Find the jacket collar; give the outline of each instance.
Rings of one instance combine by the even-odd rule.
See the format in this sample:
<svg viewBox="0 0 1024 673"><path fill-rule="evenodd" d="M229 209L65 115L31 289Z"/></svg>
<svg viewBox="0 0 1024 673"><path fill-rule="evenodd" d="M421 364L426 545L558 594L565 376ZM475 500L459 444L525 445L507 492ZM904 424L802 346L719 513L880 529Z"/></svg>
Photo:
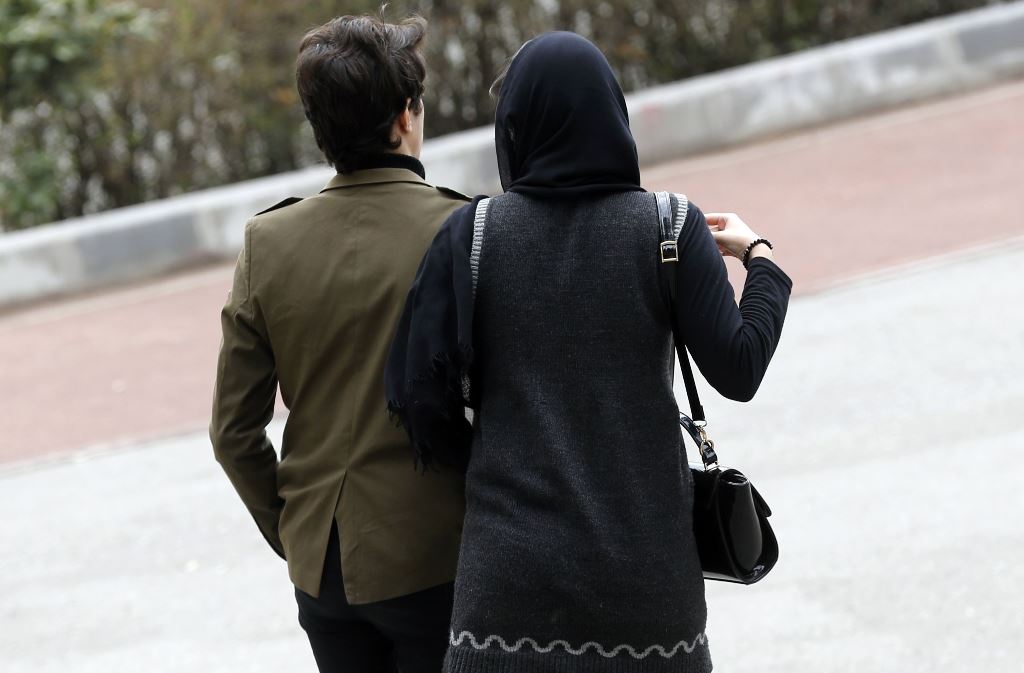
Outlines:
<svg viewBox="0 0 1024 673"><path fill-rule="evenodd" d="M418 159L407 155L396 153L380 153L365 156L357 163L354 170L345 174L338 173L328 184L323 191L358 185L394 182L409 182L426 184L424 167Z"/></svg>
<svg viewBox="0 0 1024 673"><path fill-rule="evenodd" d="M405 168L414 172L425 179L426 175L424 166L418 158L406 154L395 152L381 152L362 156L351 162L352 171L377 168Z"/></svg>
<svg viewBox="0 0 1024 673"><path fill-rule="evenodd" d="M354 186L381 183L416 183L431 186L427 182L413 171L402 168L375 168L354 171L346 174L337 174L330 180L321 192Z"/></svg>

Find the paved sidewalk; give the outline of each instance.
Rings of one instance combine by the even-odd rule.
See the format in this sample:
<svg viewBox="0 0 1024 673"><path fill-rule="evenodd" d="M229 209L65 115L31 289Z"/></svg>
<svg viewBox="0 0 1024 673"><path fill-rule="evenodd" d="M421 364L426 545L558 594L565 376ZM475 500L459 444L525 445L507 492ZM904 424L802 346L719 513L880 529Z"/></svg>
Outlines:
<svg viewBox="0 0 1024 673"><path fill-rule="evenodd" d="M709 584L710 640L717 671L739 673L1018 673L1024 633L1024 530L1024 451L1024 378L1020 374L1024 327L1019 295L1024 238L982 252L945 260L794 300L780 351L756 401L744 406L704 393L712 431L725 462L740 466L754 479L772 506L783 555L773 576L753 588ZM295 616L284 565L267 549L211 456L205 436L198 434L42 467L0 467L6 514L0 521L0 657L4 673L268 673L316 671Z"/></svg>
<svg viewBox="0 0 1024 673"><path fill-rule="evenodd" d="M743 214L756 228L777 242L779 259L795 279L797 293L806 293L861 273L1023 233L1024 192L1020 177L1024 172L1024 81L721 153L667 164L644 171L645 184L651 188L684 191L705 210L732 210ZM100 444L116 444L203 428L207 422L219 332L218 313L230 284L230 267L221 266L139 286L22 310L0 318L0 416L5 430L0 438L0 462L33 460Z"/></svg>

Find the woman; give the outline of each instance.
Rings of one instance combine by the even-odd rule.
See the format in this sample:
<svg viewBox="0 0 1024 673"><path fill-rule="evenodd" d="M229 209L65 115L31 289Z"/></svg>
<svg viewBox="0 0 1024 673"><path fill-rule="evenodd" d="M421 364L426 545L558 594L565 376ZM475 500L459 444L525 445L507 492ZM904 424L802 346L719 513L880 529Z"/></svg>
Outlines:
<svg viewBox="0 0 1024 673"><path fill-rule="evenodd" d="M392 347L387 374L388 405L404 423L422 462L467 460L467 506L446 672L710 671L703 581L692 530L692 491L672 387L672 340L669 308L658 280L659 229L655 196L644 192L622 92L601 52L572 33L550 33L528 42L511 62L501 86L495 131L503 194L487 201L480 197L448 219L423 261ZM709 216L677 196L678 249L676 311L692 355L707 380L726 397L747 401L757 388L779 339L792 285L771 259L771 250L734 215ZM721 255L747 255L750 264L741 307L737 308ZM462 416L463 401L476 410L470 434Z"/></svg>

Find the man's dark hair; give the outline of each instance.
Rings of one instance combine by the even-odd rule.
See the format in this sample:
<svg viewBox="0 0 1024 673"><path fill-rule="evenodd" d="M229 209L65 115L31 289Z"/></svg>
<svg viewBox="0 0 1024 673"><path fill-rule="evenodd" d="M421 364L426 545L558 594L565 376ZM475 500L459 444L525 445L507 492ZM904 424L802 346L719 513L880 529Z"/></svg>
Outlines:
<svg viewBox="0 0 1024 673"><path fill-rule="evenodd" d="M296 66L297 88L318 146L335 169L344 174L356 169L362 157L396 149L401 144L392 138L393 122L408 107L415 114L421 113L426 67L419 49L425 37L427 24L423 18L413 17L396 24L385 23L382 18L367 16L344 16L336 18L306 34L300 45Z"/></svg>

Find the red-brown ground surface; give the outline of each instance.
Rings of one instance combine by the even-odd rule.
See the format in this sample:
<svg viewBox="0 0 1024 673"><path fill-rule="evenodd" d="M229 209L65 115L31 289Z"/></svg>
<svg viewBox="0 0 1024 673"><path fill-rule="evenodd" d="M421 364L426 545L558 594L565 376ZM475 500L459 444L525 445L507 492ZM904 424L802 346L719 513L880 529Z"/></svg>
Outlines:
<svg viewBox="0 0 1024 673"><path fill-rule="evenodd" d="M643 173L646 187L684 192L706 211L738 211L756 231L775 241L777 261L794 277L796 293L810 292L857 275L1024 233L1024 82L1019 82L714 154L650 167ZM231 266L218 266L134 286L25 308L0 317L0 462L38 458L102 444L126 442L202 428L206 425L219 335L218 313L231 281Z"/></svg>

